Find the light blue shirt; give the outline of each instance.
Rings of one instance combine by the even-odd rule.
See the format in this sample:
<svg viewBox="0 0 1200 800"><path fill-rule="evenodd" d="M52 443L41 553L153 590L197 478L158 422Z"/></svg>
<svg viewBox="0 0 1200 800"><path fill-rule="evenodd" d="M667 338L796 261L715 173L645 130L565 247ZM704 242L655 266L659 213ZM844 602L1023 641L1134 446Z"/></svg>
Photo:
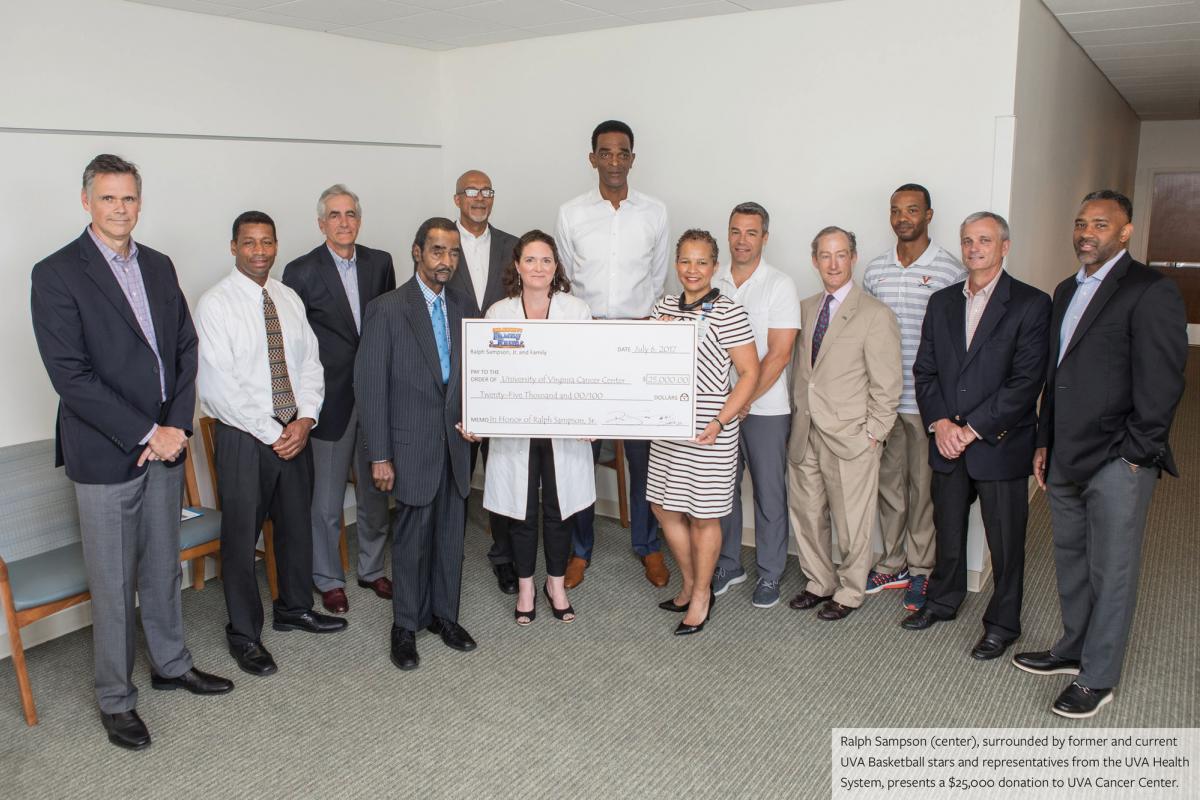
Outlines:
<svg viewBox="0 0 1200 800"><path fill-rule="evenodd" d="M1125 254L1126 250L1123 249L1090 276L1087 275L1085 267L1081 266L1076 276L1077 288L1066 310L1060 331L1059 351L1057 364L1060 364L1079 322L1104 279L1118 260Z"/></svg>
<svg viewBox="0 0 1200 800"><path fill-rule="evenodd" d="M348 299L357 330L361 334L361 312L356 260L357 252L349 259L342 259L327 243L327 248L332 256Z"/></svg>
<svg viewBox="0 0 1200 800"><path fill-rule="evenodd" d="M431 325L434 324L433 317L433 313L434 305L438 298L442 298L443 326L447 344L451 341L449 328L448 315L448 309L445 298L445 289L440 293L434 293L418 276L417 283L420 288L425 300L431 321Z"/></svg>

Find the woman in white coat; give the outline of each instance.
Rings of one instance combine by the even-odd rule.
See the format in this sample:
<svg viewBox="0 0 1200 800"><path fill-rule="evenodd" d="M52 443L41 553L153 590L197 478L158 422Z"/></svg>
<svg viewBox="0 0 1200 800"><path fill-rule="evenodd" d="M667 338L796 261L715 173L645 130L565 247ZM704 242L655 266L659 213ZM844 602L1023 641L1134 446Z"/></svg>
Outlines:
<svg viewBox="0 0 1200 800"><path fill-rule="evenodd" d="M543 541L547 578L543 591L556 618L569 623L576 617L564 588L564 574L569 556L574 514L596 502L592 448L587 440L567 438L540 439L496 437L490 441L484 492L484 508L512 519L510 530L519 591L514 615L519 626L532 623L536 615L536 596L533 577L537 555L539 504L542 512ZM592 318L587 303L569 294L570 284L562 267L553 237L535 229L522 236L515 247L514 261L506 267L501 280L507 296L487 309L485 318L499 320L545 319L558 320L584 320Z"/></svg>

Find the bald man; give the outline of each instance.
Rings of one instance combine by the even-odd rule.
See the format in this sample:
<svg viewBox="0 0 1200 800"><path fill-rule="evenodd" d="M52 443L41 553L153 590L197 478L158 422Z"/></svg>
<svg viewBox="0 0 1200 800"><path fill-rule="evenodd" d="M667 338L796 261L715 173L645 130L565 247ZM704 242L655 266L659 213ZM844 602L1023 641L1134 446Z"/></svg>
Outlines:
<svg viewBox="0 0 1200 800"><path fill-rule="evenodd" d="M466 317L481 317L492 304L504 297L501 277L507 264L513 260L517 238L492 226L489 221L493 209L495 193L490 177L480 170L468 170L457 179L453 201L460 213L456 224L460 234L461 252L459 264L448 284L449 288L462 294L467 301ZM506 519L500 515L489 514L493 545L488 555L500 589L507 594L516 594L518 589ZM480 445L472 445L470 467L473 475ZM486 466L487 452L485 439L483 450Z"/></svg>

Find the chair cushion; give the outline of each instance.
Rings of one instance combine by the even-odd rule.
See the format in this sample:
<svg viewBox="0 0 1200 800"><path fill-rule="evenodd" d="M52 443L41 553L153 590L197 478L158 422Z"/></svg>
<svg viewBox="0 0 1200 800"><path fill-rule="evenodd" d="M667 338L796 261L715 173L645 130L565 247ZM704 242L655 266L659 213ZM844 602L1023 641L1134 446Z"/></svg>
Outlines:
<svg viewBox="0 0 1200 800"><path fill-rule="evenodd" d="M81 542L75 543L7 563L15 609L19 611L43 605L87 591L88 587Z"/></svg>
<svg viewBox="0 0 1200 800"><path fill-rule="evenodd" d="M181 551L218 539L220 535L220 526L221 514L219 510L203 507L194 507L190 510L202 512L201 516L185 521L181 524L180 535L180 547Z"/></svg>

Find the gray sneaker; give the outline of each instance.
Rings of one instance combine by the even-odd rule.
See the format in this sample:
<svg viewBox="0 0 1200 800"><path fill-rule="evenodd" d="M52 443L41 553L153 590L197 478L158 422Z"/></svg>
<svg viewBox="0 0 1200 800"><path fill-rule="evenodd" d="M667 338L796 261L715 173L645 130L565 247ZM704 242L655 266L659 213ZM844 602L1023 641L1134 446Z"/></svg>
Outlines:
<svg viewBox="0 0 1200 800"><path fill-rule="evenodd" d="M717 567L714 573L711 586L714 595L722 595L728 590L730 586L744 582L746 578L745 570L739 570L736 572L729 572Z"/></svg>
<svg viewBox="0 0 1200 800"><path fill-rule="evenodd" d="M778 603L780 598L779 587L779 582L759 578L757 582L752 597L752 605L759 608L769 608L774 606Z"/></svg>

